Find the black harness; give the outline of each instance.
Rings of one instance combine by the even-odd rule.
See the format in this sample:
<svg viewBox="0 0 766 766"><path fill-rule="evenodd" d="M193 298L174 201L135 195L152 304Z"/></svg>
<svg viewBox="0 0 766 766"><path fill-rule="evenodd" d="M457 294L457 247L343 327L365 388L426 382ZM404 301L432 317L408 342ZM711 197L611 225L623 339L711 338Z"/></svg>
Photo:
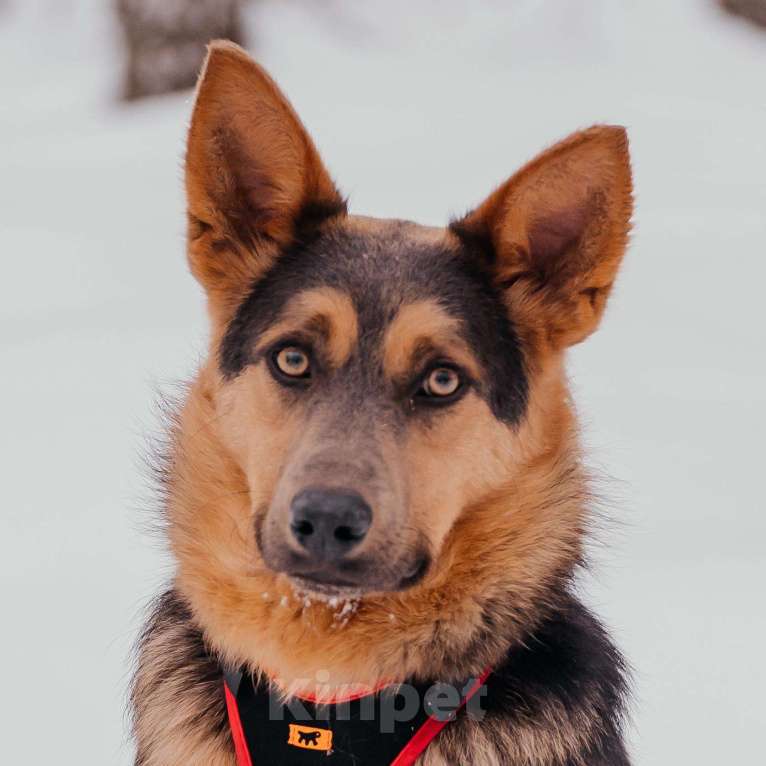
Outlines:
<svg viewBox="0 0 766 766"><path fill-rule="evenodd" d="M328 703L300 697L287 700L266 681L256 681L251 675L238 672L225 674L225 692L229 721L239 766L274 764L288 766L411 766L434 738L467 705L467 715L481 716L481 699L486 692L487 670L482 676L454 684L439 683L390 685L374 692L337 698Z"/></svg>

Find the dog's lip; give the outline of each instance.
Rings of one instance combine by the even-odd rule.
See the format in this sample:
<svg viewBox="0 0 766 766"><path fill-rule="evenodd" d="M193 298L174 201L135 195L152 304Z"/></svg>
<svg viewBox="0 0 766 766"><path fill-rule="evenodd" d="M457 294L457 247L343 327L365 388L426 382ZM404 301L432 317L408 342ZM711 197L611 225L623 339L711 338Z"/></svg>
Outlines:
<svg viewBox="0 0 766 766"><path fill-rule="evenodd" d="M324 578L317 576L303 574L301 575L289 575L290 579L299 590L325 597L344 597L348 598L359 597L365 591L364 586L359 584L341 580Z"/></svg>
<svg viewBox="0 0 766 766"><path fill-rule="evenodd" d="M362 577L363 567L357 568L349 567L349 572L344 572L340 569L331 568L313 567L307 562L301 562L302 565L291 566L282 571L291 579L304 582L319 588L344 588L362 590L365 584L356 579L355 575L357 571Z"/></svg>
<svg viewBox="0 0 766 766"><path fill-rule="evenodd" d="M376 593L396 592L408 589L418 584L425 576L430 566L430 558L424 555L415 560L410 571L395 584L384 586L371 582L356 581L324 575L320 573L292 573L288 575L290 579L299 590L328 597L338 596L343 597L359 597L367 593Z"/></svg>
<svg viewBox="0 0 766 766"><path fill-rule="evenodd" d="M417 559L411 573L405 576L400 580L398 590L404 590L412 587L419 583L425 576L430 566L430 556L423 555Z"/></svg>

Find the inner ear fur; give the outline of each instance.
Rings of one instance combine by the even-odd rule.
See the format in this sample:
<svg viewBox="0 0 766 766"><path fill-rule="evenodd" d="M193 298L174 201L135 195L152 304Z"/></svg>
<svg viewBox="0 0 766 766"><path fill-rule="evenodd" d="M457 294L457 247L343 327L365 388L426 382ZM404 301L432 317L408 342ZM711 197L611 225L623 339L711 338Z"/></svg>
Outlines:
<svg viewBox="0 0 766 766"><path fill-rule="evenodd" d="M505 292L507 304L517 319L556 349L581 341L597 328L627 244L632 210L632 186L627 134L621 126L596 126L573 134L536 157L491 194L480 206L450 227L462 238L480 243L489 253L495 281Z"/></svg>
<svg viewBox="0 0 766 766"><path fill-rule="evenodd" d="M188 249L191 269L214 302L236 303L280 251L294 240L301 227L315 225L328 218L345 213L345 203L324 166L314 144L288 100L265 71L234 43L220 41L212 43L200 77L188 136L185 172L189 223Z"/></svg>

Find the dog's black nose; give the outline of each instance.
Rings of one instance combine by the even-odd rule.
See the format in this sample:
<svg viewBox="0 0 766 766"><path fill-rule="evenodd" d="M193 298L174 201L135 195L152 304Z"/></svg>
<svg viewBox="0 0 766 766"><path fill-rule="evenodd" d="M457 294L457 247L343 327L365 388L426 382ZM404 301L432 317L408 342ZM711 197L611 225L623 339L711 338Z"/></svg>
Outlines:
<svg viewBox="0 0 766 766"><path fill-rule="evenodd" d="M292 533L299 542L314 558L324 562L335 562L341 559L363 540L369 530L372 519L372 512L369 506L359 494L351 490L322 488L303 489L293 498L290 509Z"/></svg>

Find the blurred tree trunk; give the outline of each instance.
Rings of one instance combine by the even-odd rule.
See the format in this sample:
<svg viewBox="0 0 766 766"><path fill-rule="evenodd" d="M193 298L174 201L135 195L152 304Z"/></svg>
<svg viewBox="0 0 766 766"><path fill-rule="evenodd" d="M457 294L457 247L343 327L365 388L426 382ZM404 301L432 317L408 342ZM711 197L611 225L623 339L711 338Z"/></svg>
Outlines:
<svg viewBox="0 0 766 766"><path fill-rule="evenodd" d="M224 38L243 44L243 36L240 0L117 0L117 12L125 43L127 58L122 97L129 100L193 87L205 54L205 46L211 39Z"/></svg>
<svg viewBox="0 0 766 766"><path fill-rule="evenodd" d="M736 14L743 16L760 25L766 27L766 0L721 0L721 3L724 8Z"/></svg>

